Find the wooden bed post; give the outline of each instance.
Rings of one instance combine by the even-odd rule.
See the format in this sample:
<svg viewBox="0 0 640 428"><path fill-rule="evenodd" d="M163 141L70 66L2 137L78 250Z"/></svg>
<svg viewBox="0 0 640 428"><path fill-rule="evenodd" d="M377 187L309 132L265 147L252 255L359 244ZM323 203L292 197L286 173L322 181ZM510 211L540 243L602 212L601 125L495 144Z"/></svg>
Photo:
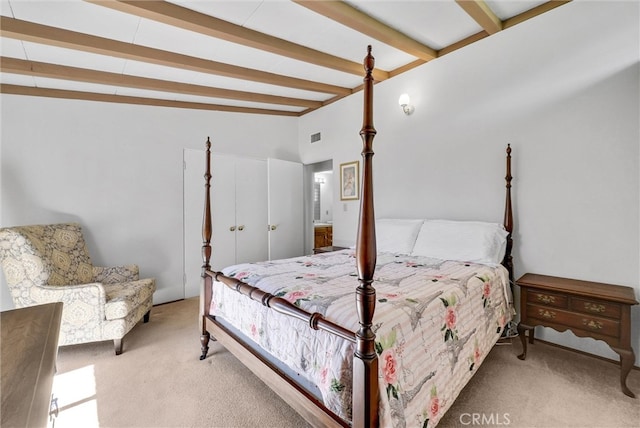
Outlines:
<svg viewBox="0 0 640 428"><path fill-rule="evenodd" d="M212 224L210 204L211 156L211 143L208 136L206 143L206 168L204 176L205 180L205 198L203 218L202 235L203 240L202 253L203 262L201 275L203 283L200 299L201 333L200 341L201 343L201 352L200 361L205 359L209 348L208 345L210 337L206 324L206 315L209 310L208 306L211 302L212 284L212 276L205 274L210 268L210 261L212 250L210 245L212 233Z"/></svg>
<svg viewBox="0 0 640 428"><path fill-rule="evenodd" d="M509 143L506 150L506 174L505 178L506 184L506 194L504 218L503 224L506 231L510 233L507 238L505 256L503 264L508 271L512 288L515 280L514 276L512 254L513 241L512 237L513 231L513 218L511 194L511 183L512 179L511 172L511 148Z"/></svg>
<svg viewBox="0 0 640 428"><path fill-rule="evenodd" d="M372 285L376 263L377 249L376 245L372 171L372 158L374 154L372 146L376 131L373 125L373 78L374 58L371 54L371 46L368 46L368 52L364 62L366 74L364 81L364 102L363 125L360 134L363 141L363 151L362 190L359 221L356 245L356 259L359 283L356 293L356 301L360 327L356 334L356 348L353 363L353 427L376 427L378 423L378 361L375 349L375 334L372 328L372 324L376 300L376 291Z"/></svg>

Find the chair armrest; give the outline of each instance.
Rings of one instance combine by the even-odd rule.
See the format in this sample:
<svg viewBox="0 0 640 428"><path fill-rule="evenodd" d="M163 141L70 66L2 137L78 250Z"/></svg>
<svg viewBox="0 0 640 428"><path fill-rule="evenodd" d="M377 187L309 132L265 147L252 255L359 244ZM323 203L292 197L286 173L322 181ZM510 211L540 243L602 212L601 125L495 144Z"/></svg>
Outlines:
<svg viewBox="0 0 640 428"><path fill-rule="evenodd" d="M103 267L95 266L93 267L94 281L107 284L111 284L135 281L139 279L139 268L137 264L128 265L109 267Z"/></svg>
<svg viewBox="0 0 640 428"><path fill-rule="evenodd" d="M38 285L33 288L32 295L38 302L47 303L61 301L66 301L70 299L82 301L95 305L100 304L104 305L106 301L106 294L103 284L95 282L85 284L56 286L44 285ZM59 297L65 296L64 300Z"/></svg>
<svg viewBox="0 0 640 428"><path fill-rule="evenodd" d="M40 304L55 302L63 302L63 318L67 318L64 314L72 311L78 325L82 325L82 322L94 319L100 320L105 319L105 312L106 294L103 285L99 283L90 283L86 284L58 286L36 286L31 289L31 297Z"/></svg>

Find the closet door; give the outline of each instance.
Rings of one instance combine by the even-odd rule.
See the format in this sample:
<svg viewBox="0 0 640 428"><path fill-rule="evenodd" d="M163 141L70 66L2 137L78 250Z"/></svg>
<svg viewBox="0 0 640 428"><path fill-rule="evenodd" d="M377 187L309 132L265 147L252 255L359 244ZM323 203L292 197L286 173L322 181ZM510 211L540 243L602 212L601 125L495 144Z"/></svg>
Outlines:
<svg viewBox="0 0 640 428"><path fill-rule="evenodd" d="M269 259L268 204L268 186L267 161L221 154L211 153L211 181L212 237L211 243L212 249L211 265L213 270L218 271L229 266L245 262L265 261ZM205 152L200 150L184 150L184 159L184 259L185 297L198 296L200 289L200 274L202 262L201 250L202 240L202 219L203 213ZM283 200L297 199L286 185L277 186L284 193ZM293 179L297 184L297 176L285 178L285 183Z"/></svg>
<svg viewBox="0 0 640 428"><path fill-rule="evenodd" d="M264 261L268 259L268 243L267 184L267 161L247 158L237 158L235 168L236 189L235 194L236 220L236 263Z"/></svg>
<svg viewBox="0 0 640 428"><path fill-rule="evenodd" d="M303 164L270 158L268 162L268 177L269 235L269 260L274 260L304 255L304 238L303 171Z"/></svg>
<svg viewBox="0 0 640 428"><path fill-rule="evenodd" d="M218 270L236 263L236 231L237 227L236 218L236 159L231 156L215 154L211 155L211 194L212 216L212 252L211 263L213 270Z"/></svg>

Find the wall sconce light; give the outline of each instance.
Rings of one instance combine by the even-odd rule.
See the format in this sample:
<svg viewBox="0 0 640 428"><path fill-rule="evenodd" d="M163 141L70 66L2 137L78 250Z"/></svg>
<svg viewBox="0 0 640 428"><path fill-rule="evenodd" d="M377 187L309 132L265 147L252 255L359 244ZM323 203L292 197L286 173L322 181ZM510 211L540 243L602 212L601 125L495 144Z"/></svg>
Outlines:
<svg viewBox="0 0 640 428"><path fill-rule="evenodd" d="M398 101L399 104L403 110L403 112L407 115L408 115L412 114L414 110L414 105L413 107L410 103L410 98L408 94L404 93L400 97Z"/></svg>

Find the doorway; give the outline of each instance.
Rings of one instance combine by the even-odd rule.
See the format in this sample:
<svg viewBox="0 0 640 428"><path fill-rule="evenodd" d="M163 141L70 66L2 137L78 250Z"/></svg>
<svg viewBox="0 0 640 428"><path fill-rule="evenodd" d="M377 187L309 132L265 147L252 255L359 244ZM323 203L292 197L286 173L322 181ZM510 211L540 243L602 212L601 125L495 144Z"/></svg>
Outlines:
<svg viewBox="0 0 640 428"><path fill-rule="evenodd" d="M316 239L316 233L321 234L325 237L324 246L332 245L333 213L334 197L333 192L334 186L333 160L326 160L326 161L305 165L304 169L305 173L305 195L310 195L305 200L305 252L310 255L313 251L313 248L317 248L320 243Z"/></svg>
<svg viewBox="0 0 640 428"><path fill-rule="evenodd" d="M333 220L333 171L329 169L329 171L314 172L313 214L313 219L314 223L332 224Z"/></svg>

